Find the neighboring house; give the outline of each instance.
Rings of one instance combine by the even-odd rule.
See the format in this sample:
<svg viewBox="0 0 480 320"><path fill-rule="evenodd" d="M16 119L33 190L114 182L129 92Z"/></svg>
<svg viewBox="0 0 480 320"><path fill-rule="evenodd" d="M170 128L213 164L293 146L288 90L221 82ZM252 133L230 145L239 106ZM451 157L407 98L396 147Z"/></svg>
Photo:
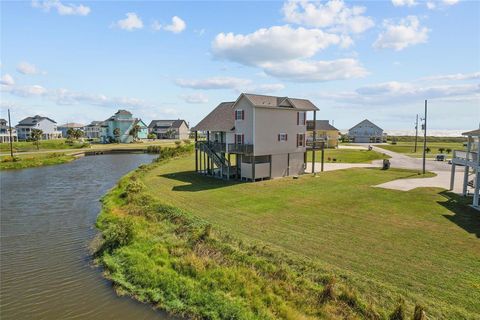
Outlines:
<svg viewBox="0 0 480 320"><path fill-rule="evenodd" d="M348 131L348 135L350 142L359 143L379 143L386 142L386 134L384 134L383 129L379 127L370 121L365 119L353 127Z"/></svg>
<svg viewBox="0 0 480 320"><path fill-rule="evenodd" d="M8 123L5 119L0 119L0 143L3 143L10 142L10 135ZM11 133L12 142L18 141L16 128L12 127L12 135Z"/></svg>
<svg viewBox="0 0 480 320"><path fill-rule="evenodd" d="M66 138L68 135L68 133L67 133L69 129L81 130L84 131L84 126L83 124L75 123L68 123L58 126L58 130L61 131L62 135L62 137Z"/></svg>
<svg viewBox="0 0 480 320"><path fill-rule="evenodd" d="M149 133L152 133L156 135L158 139L189 139L189 127L187 122L184 120L177 119L179 120L153 120L148 127Z"/></svg>
<svg viewBox="0 0 480 320"><path fill-rule="evenodd" d="M464 175L462 192L463 196L467 196L468 186L474 188L472 207L480 211L480 198L479 194L480 186L480 159L479 155L480 149L480 129L469 131L461 134L468 137L466 151L460 150L455 150L453 153L451 173L450 190L453 190L456 166L464 167Z"/></svg>
<svg viewBox="0 0 480 320"><path fill-rule="evenodd" d="M233 178L251 180L264 179L303 174L306 166L306 113L313 110L315 115L318 108L308 100L242 93L235 102L222 102L191 130L195 132L196 146L196 171L205 174L228 179ZM198 141L198 131L206 133L207 141ZM237 156L231 158L232 153Z"/></svg>
<svg viewBox="0 0 480 320"><path fill-rule="evenodd" d="M62 137L62 133L57 129L57 123L53 120L47 117L45 117L38 115L34 115L36 116L26 118L20 121L16 127L17 131L17 135L19 140L25 140L30 138L32 129L37 129L42 130L43 134L42 136L42 140L58 139Z"/></svg>
<svg viewBox="0 0 480 320"><path fill-rule="evenodd" d="M316 135L316 140L319 141L325 142L325 148L334 148L338 147L339 138L340 134L339 130L330 124L328 120L318 120L315 122L312 120L307 120L307 140L309 141L313 140L313 132L315 127ZM313 125L316 124L316 126Z"/></svg>
<svg viewBox="0 0 480 320"><path fill-rule="evenodd" d="M92 121L92 122L84 127L85 137L88 139L96 139L100 138L101 134L103 121Z"/></svg>
<svg viewBox="0 0 480 320"><path fill-rule="evenodd" d="M103 143L117 142L124 143L128 143L133 142L134 138L131 132L135 125L140 125L140 130L138 133L138 139L146 139L148 134L148 128L144 122L140 119L134 118L130 112L126 110L118 110L114 115L103 122L101 126L101 132L100 136ZM117 137L115 134L116 128L119 131Z"/></svg>

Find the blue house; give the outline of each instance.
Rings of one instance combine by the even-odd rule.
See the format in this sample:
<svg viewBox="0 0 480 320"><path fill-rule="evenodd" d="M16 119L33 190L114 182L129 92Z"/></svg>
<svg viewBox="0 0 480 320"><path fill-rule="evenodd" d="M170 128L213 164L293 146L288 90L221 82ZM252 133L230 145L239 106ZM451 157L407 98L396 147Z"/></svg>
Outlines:
<svg viewBox="0 0 480 320"><path fill-rule="evenodd" d="M133 115L129 111L120 109L114 115L106 120L102 123L100 136L102 143L109 143L113 142L128 143L132 142L136 139L147 139L148 133L148 127L142 120L137 118L133 118ZM139 130L135 138L132 129L137 125L139 126Z"/></svg>

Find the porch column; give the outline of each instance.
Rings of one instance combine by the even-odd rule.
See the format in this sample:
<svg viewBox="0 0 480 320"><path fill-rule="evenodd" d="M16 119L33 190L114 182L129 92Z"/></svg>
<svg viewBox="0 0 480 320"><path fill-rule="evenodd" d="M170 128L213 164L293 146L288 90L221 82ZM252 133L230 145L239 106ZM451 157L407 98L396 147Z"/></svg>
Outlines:
<svg viewBox="0 0 480 320"><path fill-rule="evenodd" d="M473 201L473 206L476 208L478 208L479 204L479 197L480 179L480 172L477 168L476 172L475 181L475 185Z"/></svg>
<svg viewBox="0 0 480 320"><path fill-rule="evenodd" d="M466 155L466 162L464 175L463 188L462 194L465 196L467 195L468 178L469 172L468 160L470 155L471 147L471 138L469 135L468 139Z"/></svg>
<svg viewBox="0 0 480 320"><path fill-rule="evenodd" d="M456 165L453 163L452 162L451 175L450 186L449 190L453 190L454 188L455 173Z"/></svg>
<svg viewBox="0 0 480 320"><path fill-rule="evenodd" d="M198 133L196 130L194 134L195 144L195 171L198 172L198 145L197 147L198 139Z"/></svg>
<svg viewBox="0 0 480 320"><path fill-rule="evenodd" d="M252 160L251 159L252 165L252 182L256 181L255 180L255 157L253 156L251 156Z"/></svg>
<svg viewBox="0 0 480 320"><path fill-rule="evenodd" d="M315 171L315 163L316 153L315 155L316 147L316 110L314 110L313 128L313 140L312 151L313 149L312 158L312 172L314 175Z"/></svg>

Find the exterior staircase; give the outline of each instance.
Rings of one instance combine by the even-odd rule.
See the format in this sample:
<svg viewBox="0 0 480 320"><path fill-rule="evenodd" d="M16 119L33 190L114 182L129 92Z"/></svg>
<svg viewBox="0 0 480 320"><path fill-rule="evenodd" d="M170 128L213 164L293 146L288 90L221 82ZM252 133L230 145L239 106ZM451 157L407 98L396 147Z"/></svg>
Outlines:
<svg viewBox="0 0 480 320"><path fill-rule="evenodd" d="M211 168L212 175L220 177L220 178L227 177L234 172L230 172L231 168L231 164L218 147L217 145L211 142L204 141L200 141L196 143L199 151L205 152L217 167L218 168Z"/></svg>

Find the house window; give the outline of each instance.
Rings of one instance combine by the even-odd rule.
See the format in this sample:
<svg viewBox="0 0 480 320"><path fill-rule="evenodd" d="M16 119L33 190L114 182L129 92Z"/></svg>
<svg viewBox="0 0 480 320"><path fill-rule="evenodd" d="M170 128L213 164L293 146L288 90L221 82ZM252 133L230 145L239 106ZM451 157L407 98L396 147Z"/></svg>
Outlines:
<svg viewBox="0 0 480 320"><path fill-rule="evenodd" d="M306 123L306 112L297 112L297 125L305 125Z"/></svg>
<svg viewBox="0 0 480 320"><path fill-rule="evenodd" d="M244 114L245 116L244 110L235 110L235 120L244 120Z"/></svg>
<svg viewBox="0 0 480 320"><path fill-rule="evenodd" d="M305 134L297 134L297 147L304 147L305 145Z"/></svg>
<svg viewBox="0 0 480 320"><path fill-rule="evenodd" d="M278 141L283 142L283 141L287 141L288 137L289 136L285 133L281 133L279 134L278 135Z"/></svg>
<svg viewBox="0 0 480 320"><path fill-rule="evenodd" d="M244 134L235 134L235 144L244 144Z"/></svg>

